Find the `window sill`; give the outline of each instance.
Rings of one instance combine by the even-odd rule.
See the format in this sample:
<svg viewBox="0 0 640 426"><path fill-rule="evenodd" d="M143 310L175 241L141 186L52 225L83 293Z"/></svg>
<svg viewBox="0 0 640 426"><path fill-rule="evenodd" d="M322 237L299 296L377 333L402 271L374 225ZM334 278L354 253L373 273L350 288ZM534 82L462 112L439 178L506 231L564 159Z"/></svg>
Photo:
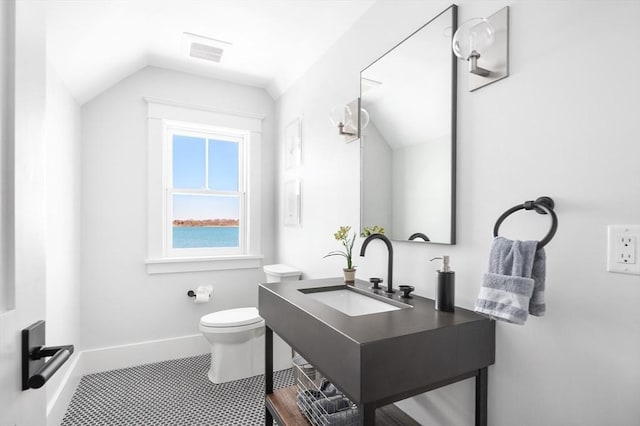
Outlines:
<svg viewBox="0 0 640 426"><path fill-rule="evenodd" d="M158 274L171 273L190 272L224 270L260 268L263 255L239 255L237 256L196 257L168 258L159 258L145 259L146 269L148 274Z"/></svg>

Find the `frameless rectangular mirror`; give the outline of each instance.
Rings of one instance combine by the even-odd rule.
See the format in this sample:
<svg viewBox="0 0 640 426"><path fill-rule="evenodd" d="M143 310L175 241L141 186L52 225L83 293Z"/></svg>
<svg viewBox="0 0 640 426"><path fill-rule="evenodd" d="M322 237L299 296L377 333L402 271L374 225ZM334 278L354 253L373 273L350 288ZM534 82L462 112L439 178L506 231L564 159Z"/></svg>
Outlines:
<svg viewBox="0 0 640 426"><path fill-rule="evenodd" d="M369 124L361 129L361 228L377 225L385 228L385 235L394 240L430 241L434 243L455 244L456 72L456 59L451 48L451 39L457 27L457 6L452 5L371 64L361 72L361 107L369 114Z"/></svg>

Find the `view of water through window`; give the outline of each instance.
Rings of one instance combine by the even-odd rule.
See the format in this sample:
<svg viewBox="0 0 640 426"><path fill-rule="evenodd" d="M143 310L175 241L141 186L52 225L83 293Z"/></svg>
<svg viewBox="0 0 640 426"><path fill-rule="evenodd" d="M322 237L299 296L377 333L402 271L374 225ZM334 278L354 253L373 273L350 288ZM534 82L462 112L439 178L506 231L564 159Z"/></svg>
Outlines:
<svg viewBox="0 0 640 426"><path fill-rule="evenodd" d="M173 248L196 248L239 247L240 229L239 158L239 142L180 135L173 135L173 159L172 232Z"/></svg>
<svg viewBox="0 0 640 426"><path fill-rule="evenodd" d="M174 248L231 247L238 247L239 243L239 229L237 226L213 227L199 226L191 227L173 226L173 244Z"/></svg>

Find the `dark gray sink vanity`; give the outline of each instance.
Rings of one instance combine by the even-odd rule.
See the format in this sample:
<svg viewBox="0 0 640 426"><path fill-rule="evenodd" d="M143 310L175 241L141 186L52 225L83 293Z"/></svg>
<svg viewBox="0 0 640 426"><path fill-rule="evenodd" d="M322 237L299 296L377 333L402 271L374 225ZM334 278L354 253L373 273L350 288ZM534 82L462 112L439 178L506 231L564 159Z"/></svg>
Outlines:
<svg viewBox="0 0 640 426"><path fill-rule="evenodd" d="M435 311L433 300L414 295L410 298L402 298L399 292L388 294L381 290L371 290L367 282L356 280L355 286L346 286L341 278L324 279L263 284L259 285L259 313L266 323L265 377L266 393L266 425L271 425L274 418L280 425L307 424L296 412L295 387L273 390L273 331L308 361L358 406L361 425L388 424L417 424L410 419L384 422L388 415L404 415L391 403L472 377L476 377L476 425L487 425L488 366L495 362L495 322L468 310L457 308L454 313ZM394 307L392 311L350 315L314 297L315 293L349 289L355 296L376 299Z"/></svg>

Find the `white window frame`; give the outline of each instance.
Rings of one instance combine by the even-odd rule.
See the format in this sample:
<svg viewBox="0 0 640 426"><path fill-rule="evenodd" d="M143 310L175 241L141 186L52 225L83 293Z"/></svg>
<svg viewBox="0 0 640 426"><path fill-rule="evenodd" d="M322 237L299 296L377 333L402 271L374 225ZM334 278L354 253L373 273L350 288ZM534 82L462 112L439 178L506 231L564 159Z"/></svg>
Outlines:
<svg viewBox="0 0 640 426"><path fill-rule="evenodd" d="M260 268L263 256L260 252L261 215L260 151L263 115L222 111L207 107L190 105L154 98L145 98L148 110L148 237L146 267L149 274L233 269ZM242 139L239 155L242 160L239 166L239 192L241 192L241 209L245 214L239 218L241 226L240 248L232 251L228 248L174 249L172 245L172 134L177 128L180 135L197 135L211 139L211 132ZM199 190L189 190L191 194Z"/></svg>

